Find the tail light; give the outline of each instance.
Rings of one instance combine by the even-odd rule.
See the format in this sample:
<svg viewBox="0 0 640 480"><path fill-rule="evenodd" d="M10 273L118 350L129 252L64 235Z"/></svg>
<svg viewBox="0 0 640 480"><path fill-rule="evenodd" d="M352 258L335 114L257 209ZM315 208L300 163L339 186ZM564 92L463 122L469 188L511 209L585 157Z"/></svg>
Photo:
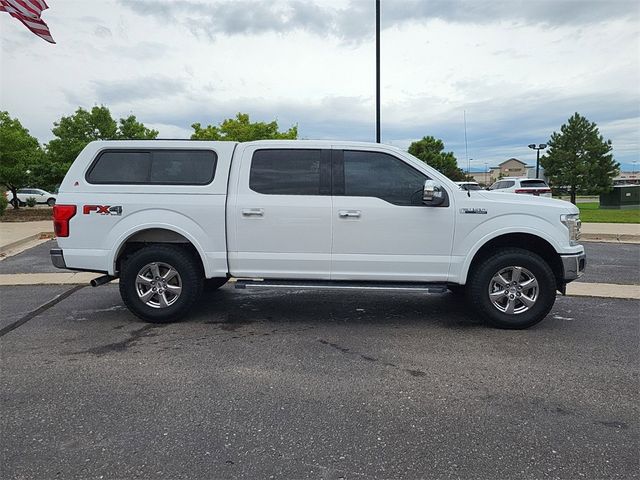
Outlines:
<svg viewBox="0 0 640 480"><path fill-rule="evenodd" d="M551 193L551 189L533 189L529 188L531 189L517 189L516 188L515 193L524 194L530 194L537 195Z"/></svg>
<svg viewBox="0 0 640 480"><path fill-rule="evenodd" d="M56 204L53 208L53 212L54 230L57 237L69 237L69 221L76 213L76 205L60 205Z"/></svg>

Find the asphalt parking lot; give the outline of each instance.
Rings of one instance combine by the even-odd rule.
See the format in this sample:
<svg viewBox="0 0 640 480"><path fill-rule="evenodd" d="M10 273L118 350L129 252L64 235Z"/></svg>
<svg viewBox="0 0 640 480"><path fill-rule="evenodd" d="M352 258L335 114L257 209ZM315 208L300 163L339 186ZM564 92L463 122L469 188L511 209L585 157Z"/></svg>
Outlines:
<svg viewBox="0 0 640 480"><path fill-rule="evenodd" d="M296 290L234 290L230 285L202 299L189 321L165 326L146 325L124 310L115 284L97 288L83 287L0 338L2 362L2 478L619 478L638 478L639 402L638 359L640 304L637 300L560 297L547 320L526 331L499 331L482 326L470 308L449 294L431 295L401 292L315 292ZM590 270L584 281L638 284L639 245L587 244ZM2 326L13 323L60 293L70 291L69 285L30 287L0 287ZM36 249L0 262L0 274L35 266L43 257Z"/></svg>

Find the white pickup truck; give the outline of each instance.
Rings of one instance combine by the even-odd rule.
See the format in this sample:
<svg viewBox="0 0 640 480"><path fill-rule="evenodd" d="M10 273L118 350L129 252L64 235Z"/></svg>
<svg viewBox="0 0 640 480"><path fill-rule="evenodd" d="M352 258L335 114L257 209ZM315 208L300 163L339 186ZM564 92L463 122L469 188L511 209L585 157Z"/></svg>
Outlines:
<svg viewBox="0 0 640 480"><path fill-rule="evenodd" d="M495 327L524 329L542 320L553 306L557 291L564 292L566 284L582 275L586 253L578 242L580 225L577 208L568 202L522 195L463 190L440 173L402 150L381 144L328 141L259 141L250 143L160 140L152 141L103 141L90 143L75 160L62 183L53 214L58 247L50 251L54 266L61 268L105 273L91 283L96 286L118 277L123 301L134 314L150 322L169 322L185 316L203 290L216 289L233 277L237 287L410 289L417 292L466 293L471 314L479 314Z"/></svg>

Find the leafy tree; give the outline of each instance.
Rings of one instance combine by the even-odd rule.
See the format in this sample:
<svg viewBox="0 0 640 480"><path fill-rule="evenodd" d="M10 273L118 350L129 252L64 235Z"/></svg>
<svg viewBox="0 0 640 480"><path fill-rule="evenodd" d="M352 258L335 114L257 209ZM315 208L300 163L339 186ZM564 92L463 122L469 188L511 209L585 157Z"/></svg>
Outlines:
<svg viewBox="0 0 640 480"><path fill-rule="evenodd" d="M539 160L550 180L556 186L569 186L571 203L576 203L576 195L578 191L586 191L596 193L601 193L611 189L613 180L619 169L619 163L615 162L611 153L612 145L610 140L604 140L597 127L596 123L590 121L576 112L567 122L561 126L560 133L553 132L548 143L549 147L548 153Z"/></svg>
<svg viewBox="0 0 640 480"><path fill-rule="evenodd" d="M409 153L431 166L452 180L457 181L462 181L468 178L457 165L457 160L452 152L443 152L444 146L443 141L432 136L427 136L419 140L412 143L408 148Z"/></svg>
<svg viewBox="0 0 640 480"><path fill-rule="evenodd" d="M140 140L155 139L159 132L156 130L150 129L146 127L140 121L139 123L134 115L130 115L129 117L120 119L118 128L117 137L118 139L129 140Z"/></svg>
<svg viewBox="0 0 640 480"><path fill-rule="evenodd" d="M15 208L19 208L17 197L17 190L26 186L33 181L37 181L37 177L31 171L41 164L43 159L43 152L36 138L30 135L28 129L24 128L18 119L10 117L8 111L1 111L0 116L0 181L12 194L12 202Z"/></svg>
<svg viewBox="0 0 640 480"><path fill-rule="evenodd" d="M153 139L157 137L158 131L146 128L142 123L138 122L134 115L119 119L119 124L114 120L109 109L105 106L95 106L89 111L79 107L72 116L62 117L59 121L54 123L53 133L55 137L47 144L47 156L50 163L50 180L54 185L60 182L71 164L86 145L92 141L117 139L121 140L132 139Z"/></svg>
<svg viewBox="0 0 640 480"><path fill-rule="evenodd" d="M250 122L249 114L238 113L235 118L226 119L218 125L208 125L203 128L200 123L195 123L191 125L195 132L191 135L191 139L204 140L221 140L245 142L248 141L268 139L296 139L298 134L297 125L292 126L289 130L282 132L278 131L278 125L276 120L269 123L261 122Z"/></svg>

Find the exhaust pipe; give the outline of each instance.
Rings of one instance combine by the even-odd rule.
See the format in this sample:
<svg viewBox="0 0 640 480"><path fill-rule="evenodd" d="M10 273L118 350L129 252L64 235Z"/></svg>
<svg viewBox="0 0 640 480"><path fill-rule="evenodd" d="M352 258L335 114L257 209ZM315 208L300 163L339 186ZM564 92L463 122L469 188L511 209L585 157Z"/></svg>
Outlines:
<svg viewBox="0 0 640 480"><path fill-rule="evenodd" d="M90 285L93 287L97 287L102 285L108 283L117 278L117 277L109 275L104 275L99 277L98 277L90 281Z"/></svg>

